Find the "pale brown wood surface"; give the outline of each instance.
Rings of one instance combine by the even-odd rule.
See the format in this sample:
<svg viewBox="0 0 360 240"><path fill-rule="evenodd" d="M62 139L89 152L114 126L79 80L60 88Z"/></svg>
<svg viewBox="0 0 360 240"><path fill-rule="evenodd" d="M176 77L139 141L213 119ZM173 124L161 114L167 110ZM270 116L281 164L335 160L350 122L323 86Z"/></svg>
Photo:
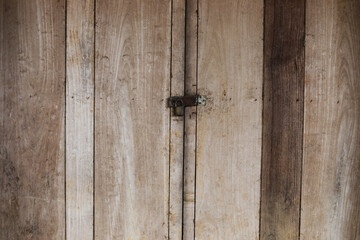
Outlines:
<svg viewBox="0 0 360 240"><path fill-rule="evenodd" d="M322 240L360 240L360 234L360 96L360 1L326 0L307 0L306 18L306 71L305 94L305 122L304 145L301 226L301 239Z"/></svg>
<svg viewBox="0 0 360 240"><path fill-rule="evenodd" d="M0 131L0 239L8 240L31 239L42 239L63 240L65 236L64 147L65 77L65 1L51 0L44 1L38 0L0 0L0 17L1 21L0 34L1 38L0 45L1 58L0 63L1 68L0 87L0 114L1 118Z"/></svg>
<svg viewBox="0 0 360 240"><path fill-rule="evenodd" d="M67 239L93 240L93 234L93 161L93 153L94 147L93 143L94 113L94 10L94 0L67 0L67 46L66 51L67 61L66 70L67 74L66 87L66 227L66 235Z"/></svg>
<svg viewBox="0 0 360 240"><path fill-rule="evenodd" d="M183 218L183 240L189 240L194 239L195 213L195 179L196 163L195 165L196 158L195 154L196 150L196 119L197 107L187 107L185 110L185 127L184 150L184 175ZM186 3L185 47L185 95L195 95L197 92L197 23L198 25L197 16L197 8L198 0L187 0Z"/></svg>
<svg viewBox="0 0 360 240"><path fill-rule="evenodd" d="M224 239L258 239L259 230L260 185L262 110L262 97L263 25L263 1L243 0L236 1L228 0L220 1L211 0L199 2L198 93L207 96L207 105L198 107L196 190L195 238L199 240Z"/></svg>
<svg viewBox="0 0 360 240"><path fill-rule="evenodd" d="M183 145L184 137L184 116L174 116L173 110L171 108L171 119L170 126L171 130L170 139L170 169L169 220L169 239L176 240L182 239L183 197L183 179L184 143ZM171 96L184 96L184 75L185 67L184 63L185 47L185 0L174 0L172 3L172 26L171 30L172 34L171 43L172 43L171 50L171 87L170 92Z"/></svg>
<svg viewBox="0 0 360 240"><path fill-rule="evenodd" d="M96 2L96 44L95 77L95 229L95 239L168 239L169 157L169 135L170 111L167 107L167 99L170 94L170 59L171 37L171 8L170 1L160 0L151 0L141 1L125 0L119 1L105 0Z"/></svg>

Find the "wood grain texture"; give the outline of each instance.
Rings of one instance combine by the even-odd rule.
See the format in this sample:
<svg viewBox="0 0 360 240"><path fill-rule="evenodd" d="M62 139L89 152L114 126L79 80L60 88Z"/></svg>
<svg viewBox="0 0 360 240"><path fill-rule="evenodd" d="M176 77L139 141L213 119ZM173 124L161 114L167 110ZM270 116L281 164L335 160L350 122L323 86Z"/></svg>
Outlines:
<svg viewBox="0 0 360 240"><path fill-rule="evenodd" d="M67 55L66 107L66 223L67 239L72 239L93 240L93 235L93 157L94 147L93 143L94 113L94 10L94 0L67 0Z"/></svg>
<svg viewBox="0 0 360 240"><path fill-rule="evenodd" d="M304 53L304 9L305 5L303 0L294 1L266 0L265 5L264 65L264 98L263 133L262 180L261 221L261 239L299 239L299 220L301 169L303 138L303 117Z"/></svg>
<svg viewBox="0 0 360 240"><path fill-rule="evenodd" d="M303 134L304 56L304 1L294 1L266 0L265 5L264 67L264 97L263 136L262 177L261 222L261 239L299 239L299 220L302 149Z"/></svg>
<svg viewBox="0 0 360 240"><path fill-rule="evenodd" d="M301 226L301 239L326 240L324 239L360 240L360 100L360 1L342 0L307 0L306 27L306 66L304 154Z"/></svg>
<svg viewBox="0 0 360 240"><path fill-rule="evenodd" d="M183 240L189 240L194 239L195 221L195 192L196 152L196 133L197 107L187 107L185 110L185 127L184 150L184 175L183 218ZM185 95L195 95L197 92L197 29L198 20L197 8L198 0L187 0L186 2L185 49Z"/></svg>
<svg viewBox="0 0 360 240"><path fill-rule="evenodd" d="M1 38L0 46L1 52L0 105L0 114L1 118L0 131L1 146L0 154L0 239L12 240L25 239L53 239L63 240L65 236L64 153L65 70L65 2L54 0L0 0Z"/></svg>
<svg viewBox="0 0 360 240"><path fill-rule="evenodd" d="M199 1L199 15L198 90L199 94L207 96L207 106L198 108L197 145L196 202L195 238L208 240L215 239L258 239L259 231L260 185L262 114L262 104L261 97L262 93L263 31L263 1L243 0L236 1L230 0L218 1L217 0Z"/></svg>
<svg viewBox="0 0 360 240"><path fill-rule="evenodd" d="M125 0L119 1L105 0L96 2L96 15L95 106L95 239L168 239L169 173L169 135L170 111L167 107L167 99L170 94L170 59L171 37L171 6L170 1L164 0Z"/></svg>
<svg viewBox="0 0 360 240"><path fill-rule="evenodd" d="M170 125L171 123L170 146L170 170L169 219L169 239L174 240L182 240L182 234L183 202L183 183L184 141L184 116L175 116L171 109L171 118ZM171 96L184 96L184 88L185 54L185 4L186 0L172 0L172 37L171 41L172 45L171 50L172 57L171 58Z"/></svg>

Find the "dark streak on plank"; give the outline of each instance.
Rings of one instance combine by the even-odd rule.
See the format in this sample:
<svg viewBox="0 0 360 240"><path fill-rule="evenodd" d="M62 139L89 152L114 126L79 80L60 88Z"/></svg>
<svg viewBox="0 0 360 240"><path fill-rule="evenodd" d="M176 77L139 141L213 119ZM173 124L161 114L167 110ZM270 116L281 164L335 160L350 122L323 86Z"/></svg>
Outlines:
<svg viewBox="0 0 360 240"><path fill-rule="evenodd" d="M263 133L262 180L261 221L260 238L265 240L276 239L297 239L299 235L299 213L301 185L301 170L303 135L303 126L304 72L304 14L305 4L304 0L291 1L287 0L266 0L265 5L264 59L264 100Z"/></svg>

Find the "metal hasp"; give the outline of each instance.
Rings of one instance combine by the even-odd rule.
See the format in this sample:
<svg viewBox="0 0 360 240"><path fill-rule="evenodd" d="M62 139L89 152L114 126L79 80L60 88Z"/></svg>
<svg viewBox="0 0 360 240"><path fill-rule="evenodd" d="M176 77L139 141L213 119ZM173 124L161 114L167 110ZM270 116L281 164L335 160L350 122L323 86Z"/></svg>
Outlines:
<svg viewBox="0 0 360 240"><path fill-rule="evenodd" d="M199 106L197 105L205 106L206 104L206 97L204 96L198 95L195 95L191 96L174 96L169 98L168 101L168 105L170 108L174 108L174 115L177 116L184 116L185 108L185 107L190 106Z"/></svg>

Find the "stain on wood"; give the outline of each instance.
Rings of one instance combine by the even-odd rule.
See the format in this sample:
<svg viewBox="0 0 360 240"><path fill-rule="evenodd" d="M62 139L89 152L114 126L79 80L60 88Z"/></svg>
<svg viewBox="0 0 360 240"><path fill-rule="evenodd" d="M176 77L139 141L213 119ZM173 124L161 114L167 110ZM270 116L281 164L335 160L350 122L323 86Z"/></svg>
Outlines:
<svg viewBox="0 0 360 240"><path fill-rule="evenodd" d="M198 93L207 96L207 105L203 107L198 107L196 185L195 239L258 239L259 230L260 186L262 114L262 103L261 99L263 80L262 66L263 58L263 1L241 0L237 1L227 0L222 1L211 0L207 1L199 1L198 84Z"/></svg>
<svg viewBox="0 0 360 240"><path fill-rule="evenodd" d="M94 10L94 0L68 0L67 3L67 64L66 69L67 73L66 98L66 223L67 239L72 239L93 240L93 186L94 176L93 172L94 152L93 138L94 120Z"/></svg>
<svg viewBox="0 0 360 240"><path fill-rule="evenodd" d="M65 229L64 156L65 70L65 1L48 0L50 1L0 0L0 49L1 55L0 66L1 70L0 87L0 139L1 143L0 154L0 238L9 240L26 239L65 239Z"/></svg>
<svg viewBox="0 0 360 240"><path fill-rule="evenodd" d="M143 1L124 0L120 1L105 0L96 2L96 16L95 107L95 238L110 239L168 239L169 185L169 133L170 111L167 107L167 99L170 95L171 6L170 1L149 0Z"/></svg>
<svg viewBox="0 0 360 240"><path fill-rule="evenodd" d="M304 154L301 226L301 239L312 239L316 240L329 239L360 240L360 100L360 1L330 0L308 0L307 4L306 25L306 59L305 106Z"/></svg>
<svg viewBox="0 0 360 240"><path fill-rule="evenodd" d="M262 169L261 228L261 239L298 239L299 235L301 172L303 137L304 65L304 10L305 4L303 0L294 1L266 0L265 5L264 56L264 87L263 136Z"/></svg>

